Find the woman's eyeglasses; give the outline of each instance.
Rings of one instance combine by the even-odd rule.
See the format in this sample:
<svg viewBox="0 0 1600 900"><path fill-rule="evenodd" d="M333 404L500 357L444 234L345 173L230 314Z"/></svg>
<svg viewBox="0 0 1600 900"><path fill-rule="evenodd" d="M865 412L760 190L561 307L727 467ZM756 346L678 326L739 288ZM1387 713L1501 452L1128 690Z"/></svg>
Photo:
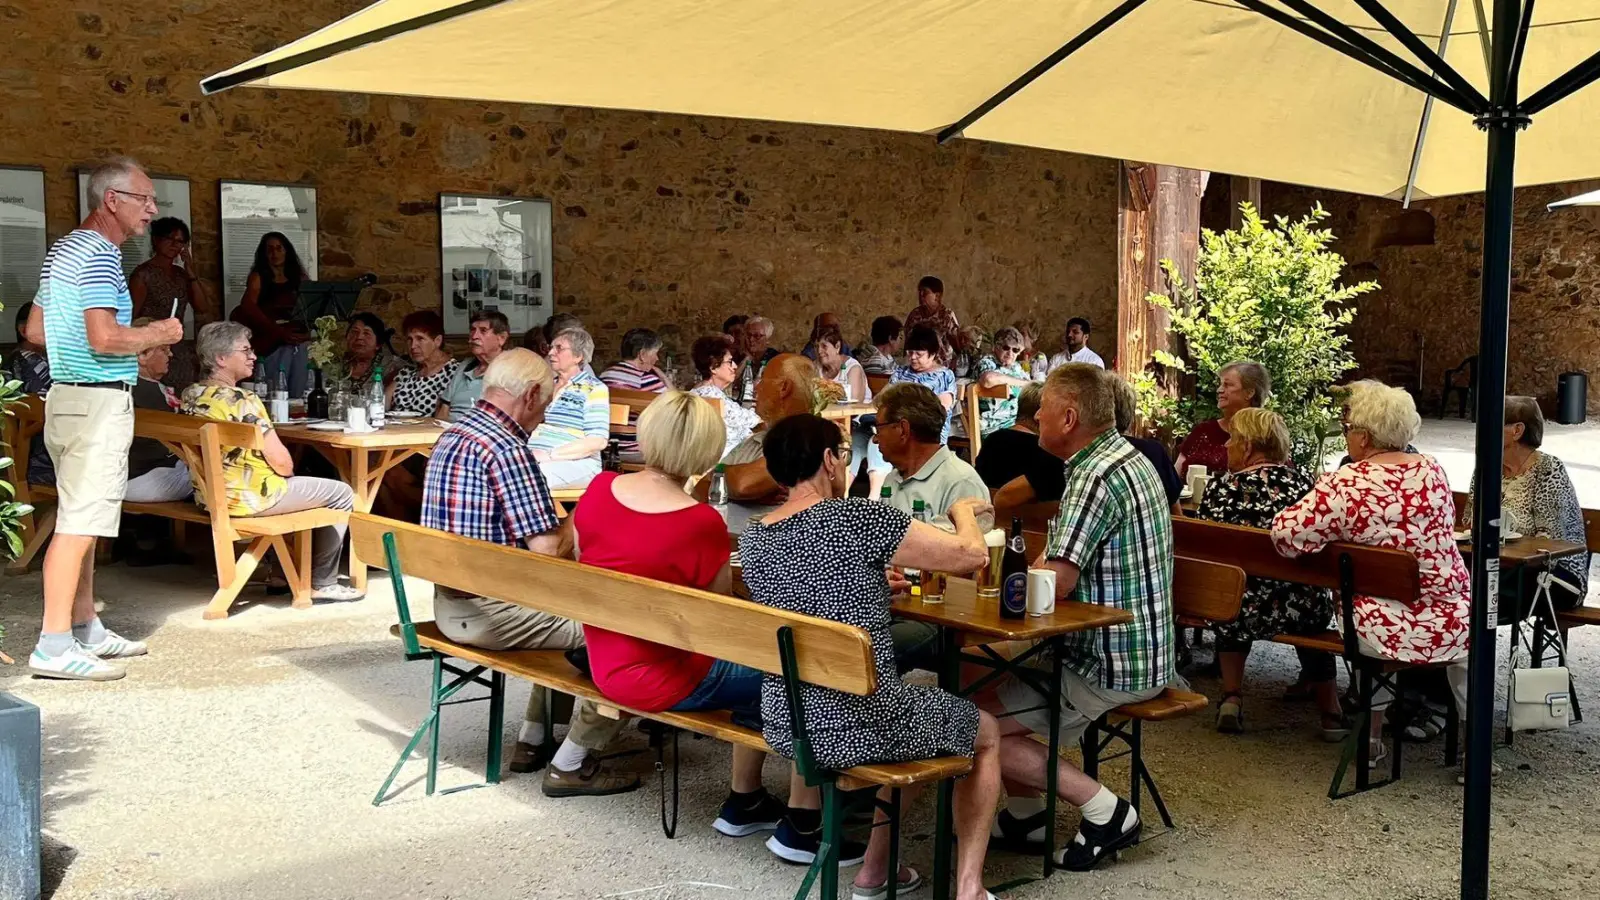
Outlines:
<svg viewBox="0 0 1600 900"><path fill-rule="evenodd" d="M837 459L846 466L850 465L853 455L853 451L851 445L841 445L835 449L835 454Z"/></svg>

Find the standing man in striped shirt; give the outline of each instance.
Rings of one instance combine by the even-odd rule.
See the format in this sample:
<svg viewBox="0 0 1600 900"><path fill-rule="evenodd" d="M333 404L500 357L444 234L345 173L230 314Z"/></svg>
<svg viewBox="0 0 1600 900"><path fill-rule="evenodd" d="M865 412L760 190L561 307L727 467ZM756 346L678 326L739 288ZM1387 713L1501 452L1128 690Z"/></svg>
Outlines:
<svg viewBox="0 0 1600 900"><path fill-rule="evenodd" d="M55 533L43 565L44 613L40 638L28 666L36 676L101 681L122 678L125 670L105 660L146 654L145 643L124 639L102 625L93 607L93 553L97 537L117 537L133 429L132 390L138 378L138 354L146 349L174 344L182 338L181 320L169 317L142 327L131 327L132 303L122 267L120 245L131 236L144 233L157 209L152 181L135 161L124 157L112 159L92 170L88 185L89 215L80 226L52 245L43 263L36 300L25 327L27 340L48 348L54 383L46 397L45 444L55 466L58 507Z"/></svg>

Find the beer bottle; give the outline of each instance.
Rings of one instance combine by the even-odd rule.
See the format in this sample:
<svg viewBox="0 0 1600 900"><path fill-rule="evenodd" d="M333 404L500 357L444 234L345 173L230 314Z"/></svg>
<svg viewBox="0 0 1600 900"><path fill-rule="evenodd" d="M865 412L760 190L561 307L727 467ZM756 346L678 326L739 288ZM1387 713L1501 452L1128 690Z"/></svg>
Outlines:
<svg viewBox="0 0 1600 900"><path fill-rule="evenodd" d="M1003 618L1020 619L1027 615L1027 563L1021 518L1013 518L1009 543L1004 553L1002 565L1000 614Z"/></svg>
<svg viewBox="0 0 1600 900"><path fill-rule="evenodd" d="M922 595L922 573L920 569L906 568L904 574L909 584L910 596L921 599ZM913 500L912 519L927 522L927 514L924 500ZM887 486L883 490L888 491Z"/></svg>

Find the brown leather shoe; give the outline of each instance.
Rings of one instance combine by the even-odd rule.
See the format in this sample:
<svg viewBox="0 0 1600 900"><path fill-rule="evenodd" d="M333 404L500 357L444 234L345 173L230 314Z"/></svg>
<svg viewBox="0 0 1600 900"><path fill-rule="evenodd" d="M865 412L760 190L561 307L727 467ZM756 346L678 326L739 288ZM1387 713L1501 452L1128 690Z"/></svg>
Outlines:
<svg viewBox="0 0 1600 900"><path fill-rule="evenodd" d="M545 767L551 761L556 749L555 743L549 741L536 745L519 741L515 743L509 767L513 773L524 774L536 772Z"/></svg>
<svg viewBox="0 0 1600 900"><path fill-rule="evenodd" d="M578 796L608 796L632 791L640 787L640 779L635 773L617 773L606 770L595 756L589 756L577 771L565 771L552 764L547 767L543 777L542 790L547 797L558 798Z"/></svg>

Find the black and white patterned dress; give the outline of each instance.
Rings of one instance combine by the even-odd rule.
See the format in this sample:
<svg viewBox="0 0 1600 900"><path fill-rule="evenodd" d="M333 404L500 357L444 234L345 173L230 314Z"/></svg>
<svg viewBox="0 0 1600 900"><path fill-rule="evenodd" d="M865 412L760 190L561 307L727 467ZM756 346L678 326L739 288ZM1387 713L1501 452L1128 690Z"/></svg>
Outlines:
<svg viewBox="0 0 1600 900"><path fill-rule="evenodd" d="M909 516L882 504L856 498L823 501L776 523L752 523L742 534L740 549L744 580L755 603L862 627L870 634L879 687L871 696L857 696L811 685L802 685L802 700L813 753L822 766L841 769L870 762L895 762L943 756L973 756L979 718L976 705L937 688L904 683L896 670L890 627L890 594L884 569L909 530ZM793 758L789 711L781 678L769 675L765 680L762 702L765 739L781 755Z"/></svg>
<svg viewBox="0 0 1600 900"><path fill-rule="evenodd" d="M461 365L461 361L452 359L433 375L423 376L418 368L409 366L401 371L395 378L391 409L410 411L426 416L431 416L437 407L446 389Z"/></svg>
<svg viewBox="0 0 1600 900"><path fill-rule="evenodd" d="M1226 650L1257 640L1269 640L1277 634L1316 634L1329 629L1334 610L1331 591L1305 585L1252 577L1248 578L1239 616L1234 622L1216 625L1219 648ZM1315 481L1310 473L1285 465L1272 465L1223 475L1207 489L1196 517L1229 524L1270 530L1275 516L1310 493Z"/></svg>

